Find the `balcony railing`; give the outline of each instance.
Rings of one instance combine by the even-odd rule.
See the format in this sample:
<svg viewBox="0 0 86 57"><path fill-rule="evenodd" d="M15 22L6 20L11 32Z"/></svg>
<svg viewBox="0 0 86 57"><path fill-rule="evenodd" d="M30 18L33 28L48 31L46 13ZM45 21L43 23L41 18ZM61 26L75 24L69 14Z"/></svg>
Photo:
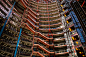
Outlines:
<svg viewBox="0 0 86 57"><path fill-rule="evenodd" d="M55 29L61 28L62 27L57 27L55 28L39 28L39 29L44 30L48 29L46 30L52 29L50 30Z"/></svg>
<svg viewBox="0 0 86 57"><path fill-rule="evenodd" d="M63 50L59 51L55 51L55 53L63 53L68 51L66 50Z"/></svg>
<svg viewBox="0 0 86 57"><path fill-rule="evenodd" d="M65 43L62 43L58 44L53 45L55 46L62 46L67 44Z"/></svg>
<svg viewBox="0 0 86 57"><path fill-rule="evenodd" d="M63 39L64 37L65 36L61 37L55 38L55 40Z"/></svg>
<svg viewBox="0 0 86 57"><path fill-rule="evenodd" d="M53 25L61 23L62 22L57 22L53 23L51 24L50 22L50 25ZM49 23L48 21L47 24L43 24L39 23L39 25L46 25L44 26L49 25Z"/></svg>

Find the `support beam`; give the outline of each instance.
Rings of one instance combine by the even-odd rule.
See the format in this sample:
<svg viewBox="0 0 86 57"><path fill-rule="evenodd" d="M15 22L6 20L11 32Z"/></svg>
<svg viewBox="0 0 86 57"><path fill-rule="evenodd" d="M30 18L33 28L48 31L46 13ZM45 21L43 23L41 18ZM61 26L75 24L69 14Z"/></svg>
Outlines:
<svg viewBox="0 0 86 57"><path fill-rule="evenodd" d="M22 30L22 28L20 28L20 31L17 43L15 52L14 57L16 57L18 47L19 43Z"/></svg>
<svg viewBox="0 0 86 57"><path fill-rule="evenodd" d="M1 36L4 29L9 18L10 14L11 14L13 9L16 2L15 1L10 11L4 24L0 32L0 36Z"/></svg>

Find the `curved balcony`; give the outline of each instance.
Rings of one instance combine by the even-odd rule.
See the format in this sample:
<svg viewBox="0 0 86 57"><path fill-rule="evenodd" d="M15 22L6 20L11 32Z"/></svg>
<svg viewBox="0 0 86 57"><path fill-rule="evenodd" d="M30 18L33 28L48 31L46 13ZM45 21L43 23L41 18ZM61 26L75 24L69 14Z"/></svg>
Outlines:
<svg viewBox="0 0 86 57"><path fill-rule="evenodd" d="M17 38L16 37L12 37L6 34L2 34L4 35L1 37L5 37L5 41L7 39L8 40L16 42L17 40Z"/></svg>
<svg viewBox="0 0 86 57"><path fill-rule="evenodd" d="M55 53L55 55L58 55L69 54L69 52L65 52L61 53Z"/></svg>
<svg viewBox="0 0 86 57"><path fill-rule="evenodd" d="M21 38L21 40L26 40L30 42L32 42L33 38L22 33Z"/></svg>
<svg viewBox="0 0 86 57"><path fill-rule="evenodd" d="M54 16L49 15L49 17L48 16L46 17L42 17L41 15L40 19L43 18L45 19L46 18L52 18L50 19L55 18L56 18L60 16L61 15L52 15Z"/></svg>
<svg viewBox="0 0 86 57"><path fill-rule="evenodd" d="M57 42L63 41L66 39L64 38L60 39L56 39L52 41Z"/></svg>
<svg viewBox="0 0 86 57"><path fill-rule="evenodd" d="M11 45L11 46L2 42L0 44L0 55L2 50L4 52L2 53L13 54L14 50L15 52L15 47ZM5 54L4 54L5 56L7 55ZM9 52L8 50L9 48Z"/></svg>
<svg viewBox="0 0 86 57"><path fill-rule="evenodd" d="M42 57L46 57L41 54L41 53L33 51L33 55L37 55L36 54Z"/></svg>
<svg viewBox="0 0 86 57"><path fill-rule="evenodd" d="M50 15L48 16L54 15L58 15L59 13L60 12L55 12L53 13L49 12L49 14L43 14L45 13L41 14L41 12L39 12L41 16L45 16L48 15L46 16Z"/></svg>
<svg viewBox="0 0 86 57"><path fill-rule="evenodd" d="M68 46L66 45L63 45L59 46L54 46L54 48L63 48Z"/></svg>
<svg viewBox="0 0 86 57"><path fill-rule="evenodd" d="M24 7L25 8L27 8L27 5L25 4L23 0L20 0L20 1Z"/></svg>
<svg viewBox="0 0 86 57"><path fill-rule="evenodd" d="M1 3L0 1L1 5L0 4L1 9L3 6L5 10L6 8L6 11L9 11L10 8L2 1ZM2 6L2 7L1 8L1 6Z"/></svg>
<svg viewBox="0 0 86 57"><path fill-rule="evenodd" d="M59 10L56 8L50 10L49 8L48 11L46 10L48 9L44 10L41 10L39 9L40 14L42 12L44 12L49 12L53 14L55 14L51 12L57 12ZM35 10L35 9L34 8L34 10Z"/></svg>
<svg viewBox="0 0 86 57"><path fill-rule="evenodd" d="M2 13L2 16L7 16L8 15L8 11L5 10L1 4L0 7L0 16Z"/></svg>
<svg viewBox="0 0 86 57"><path fill-rule="evenodd" d="M48 43L43 40L39 39L41 38L36 38L38 41L49 47L49 46L53 46L54 45L49 45ZM48 39L49 39L49 38L48 37Z"/></svg>
<svg viewBox="0 0 86 57"><path fill-rule="evenodd" d="M37 4L35 4L31 2L28 2L34 4L30 6L34 7L37 8ZM57 7L51 7L48 9L55 9ZM45 6L43 5L39 6L41 5L38 6L40 10L41 6ZM34 5L35 6L33 6L33 5ZM55 5L54 4L54 6L55 6ZM43 8L42 7L42 9L43 9Z"/></svg>
<svg viewBox="0 0 86 57"><path fill-rule="evenodd" d="M28 0L27 0L26 0L28 4L38 5L37 4L39 3L32 1L29 2Z"/></svg>
<svg viewBox="0 0 86 57"><path fill-rule="evenodd" d="M15 35L18 36L18 32L12 31L14 30L8 29L6 26L6 29L4 31L5 33L10 35L11 37L13 33Z"/></svg>
<svg viewBox="0 0 86 57"><path fill-rule="evenodd" d="M16 7L14 7L18 13L19 12L20 14L23 14L24 11L24 8L21 6L21 7L20 6L17 6L15 5ZM20 4L17 4L20 5ZM21 7L22 7L22 8ZM23 9L22 8L23 8Z"/></svg>
<svg viewBox="0 0 86 57"><path fill-rule="evenodd" d="M49 54L51 54L55 52L50 52L48 51L44 48L38 44L34 44L34 47L37 47L41 49Z"/></svg>
<svg viewBox="0 0 86 57"><path fill-rule="evenodd" d="M45 39L49 39L47 37L38 32L36 32L32 29L25 23L23 23L23 26L24 26L28 29L34 34L35 33L39 34L39 36L43 37ZM25 27L23 27L23 28L24 28Z"/></svg>
<svg viewBox="0 0 86 57"><path fill-rule="evenodd" d="M15 26L19 26L17 24L21 25L19 24L21 23L17 21L21 21L21 19L17 19L20 17L17 18L16 16L11 18L10 19L8 22L11 21L9 22Z"/></svg>
<svg viewBox="0 0 86 57"><path fill-rule="evenodd" d="M34 4L37 4L46 6L48 4L46 3L37 3L37 2L32 0L31 2ZM57 3L55 2L51 2L53 3L48 3L49 6L53 6L51 5ZM28 0L27 2L29 2Z"/></svg>
<svg viewBox="0 0 86 57"><path fill-rule="evenodd" d="M58 11L60 9L57 7L47 7L49 8L45 7L46 8L42 7L40 7L38 8L40 12L42 11L43 12L47 12L47 8L49 12ZM35 6L34 8L36 8Z"/></svg>
<svg viewBox="0 0 86 57"><path fill-rule="evenodd" d="M40 19L44 20L48 20L49 17L49 20L56 18L55 19L60 17L60 15L55 15L57 16L45 17L40 17Z"/></svg>
<svg viewBox="0 0 86 57"><path fill-rule="evenodd" d="M60 9L56 6L52 7L48 7L49 11L50 10L58 9L58 10ZM39 10L47 10L47 7L43 7L39 6Z"/></svg>
<svg viewBox="0 0 86 57"><path fill-rule="evenodd" d="M36 17L36 15L40 15L39 14L32 10L34 9L27 7L31 13L33 13Z"/></svg>
<svg viewBox="0 0 86 57"><path fill-rule="evenodd" d="M38 21L41 23L49 23L60 22L62 20L60 19L55 19L57 20L47 21Z"/></svg>
<svg viewBox="0 0 86 57"><path fill-rule="evenodd" d="M25 19L28 19L31 23L35 25L37 23L38 24L40 22L37 22L31 17L27 14L24 14L28 17L25 17L24 22L25 21L27 21Z"/></svg>
<svg viewBox="0 0 86 57"><path fill-rule="evenodd" d="M29 10L28 14L25 15L29 16L31 20L32 20L34 23L39 23L35 21L38 19L36 16L33 16ZM31 15L29 16L29 15ZM29 14L29 15L28 14ZM31 17L30 17L31 16Z"/></svg>
<svg viewBox="0 0 86 57"><path fill-rule="evenodd" d="M42 21L51 21L61 19L61 17L57 17L57 18L50 19L50 17L49 20L48 19L49 18L46 19L39 19L39 22Z"/></svg>
<svg viewBox="0 0 86 57"><path fill-rule="evenodd" d="M55 2L54 4L50 4L50 6L48 2L48 6L46 2L46 5L42 4L44 5L39 5L39 7L47 7L45 6L51 7L56 6Z"/></svg>
<svg viewBox="0 0 86 57"><path fill-rule="evenodd" d="M17 11L13 11L15 10L12 11L15 16L21 17L21 14L18 14Z"/></svg>
<svg viewBox="0 0 86 57"><path fill-rule="evenodd" d="M31 11L31 13L33 13L35 16L39 14L36 14L36 12L32 11L32 9L29 7L30 5L27 2L26 0L24 0L24 2L23 3L29 5L29 6L27 6L27 9L29 9L29 11ZM22 1L21 2L22 2ZM24 2L25 2L25 3Z"/></svg>
<svg viewBox="0 0 86 57"><path fill-rule="evenodd" d="M3 43L3 46L10 47L12 47L14 50L16 46L15 44L12 44L5 42L0 42L1 46L2 44Z"/></svg>
<svg viewBox="0 0 86 57"><path fill-rule="evenodd" d="M19 29L20 23L18 21L17 23L11 20L12 21L8 21L8 24ZM18 24L18 25L17 26L17 24Z"/></svg>
<svg viewBox="0 0 86 57"><path fill-rule="evenodd" d="M39 21L39 25L46 25L44 26L48 25L52 25L57 24L61 22L61 20L52 21L54 20L50 21L45 21L43 22ZM54 27L53 29L55 29Z"/></svg>
<svg viewBox="0 0 86 57"><path fill-rule="evenodd" d="M29 24L23 23L24 24L20 27L25 28L29 29L32 33L36 33L35 32L32 28L27 25Z"/></svg>
<svg viewBox="0 0 86 57"><path fill-rule="evenodd" d="M5 42L12 45L12 44L15 45L17 44L17 40L16 39L8 38L4 38L6 39L1 39L0 41L3 42Z"/></svg>
<svg viewBox="0 0 86 57"><path fill-rule="evenodd" d="M58 27L55 29L51 29L50 27L50 29L52 32L55 31L53 32L63 30L63 28ZM49 32L49 29L38 29L42 32Z"/></svg>
<svg viewBox="0 0 86 57"><path fill-rule="evenodd" d="M48 35L59 36L64 35L64 32L60 33L55 34L57 33L50 34ZM49 34L44 34L46 36Z"/></svg>
<svg viewBox="0 0 86 57"><path fill-rule="evenodd" d="M56 15L57 14L58 16L59 11L53 11L48 13L47 11L42 12L44 11L39 11L39 13L42 17L43 14L43 16L48 15L52 16L50 15ZM37 11L34 9L33 9L33 10Z"/></svg>
<svg viewBox="0 0 86 57"><path fill-rule="evenodd" d="M56 18L60 18L60 15L59 12L54 12L54 13L51 13L51 12L47 13L46 12L45 13L43 12L43 13L42 12L40 13L39 18L45 18L44 20L47 18L48 18L48 17L52 19L53 18L56 17ZM53 17L51 18L51 17Z"/></svg>
<svg viewBox="0 0 86 57"><path fill-rule="evenodd" d="M26 33L23 35L27 35L28 37L28 34L31 38L33 36L31 36L33 33L31 31L25 28L24 27L22 32Z"/></svg>
<svg viewBox="0 0 86 57"><path fill-rule="evenodd" d="M24 2L28 5L29 5L28 7L27 7L31 13L33 13L35 16L38 15L35 11L34 13L31 8L30 8L30 4L29 3L31 2L27 3L27 0L24 0ZM34 4L34 6L35 6L35 5Z"/></svg>
<svg viewBox="0 0 86 57"><path fill-rule="evenodd" d="M20 47L17 49L22 50L20 49L27 50L30 52L32 51L32 47L30 48L26 47L28 48L24 47L20 46L22 45L17 46ZM31 44L31 46L32 46L32 45Z"/></svg>
<svg viewBox="0 0 86 57"><path fill-rule="evenodd" d="M49 54L49 51L48 51L44 48L38 44L34 44L34 47L37 47L41 49L47 53Z"/></svg>
<svg viewBox="0 0 86 57"><path fill-rule="evenodd" d="M31 49L28 50L28 48L23 48L19 46L18 49L17 55L21 55L22 56L23 55L23 56L31 56L31 52L32 52ZM28 52L27 52L28 51Z"/></svg>
<svg viewBox="0 0 86 57"><path fill-rule="evenodd" d="M29 3L27 3L27 0L23 0L26 5L29 6Z"/></svg>
<svg viewBox="0 0 86 57"><path fill-rule="evenodd" d="M38 5L31 4L31 1L29 5L31 8L37 8Z"/></svg>
<svg viewBox="0 0 86 57"><path fill-rule="evenodd" d="M12 11L14 15L18 16L22 16L22 15L18 10L14 9L12 10L14 11Z"/></svg>
<svg viewBox="0 0 86 57"><path fill-rule="evenodd" d="M0 50L0 55L1 57L4 56L13 57L13 53L11 53L6 51Z"/></svg>
<svg viewBox="0 0 86 57"><path fill-rule="evenodd" d="M39 27L50 27L48 26L52 27L56 27L61 25L62 23L60 21L59 23L50 25L39 25Z"/></svg>
<svg viewBox="0 0 86 57"><path fill-rule="evenodd" d="M25 19L25 23L26 22L35 29L36 28L38 28L38 26L37 26L28 19L24 18Z"/></svg>
<svg viewBox="0 0 86 57"><path fill-rule="evenodd" d="M49 54L53 54L55 52L49 52L40 46L41 45L35 44L35 46L37 46L41 49L48 53L47 56ZM55 55L57 55L68 54L70 52L65 52L61 53L55 53Z"/></svg>
<svg viewBox="0 0 86 57"><path fill-rule="evenodd" d="M7 26L6 24L6 28L7 28L14 31L14 33L19 31L20 28L19 27L12 24L8 22ZM17 29L17 30L16 31L16 29Z"/></svg>
<svg viewBox="0 0 86 57"><path fill-rule="evenodd" d="M20 43L20 45L28 46L32 46L32 42L28 42L28 41L21 40Z"/></svg>
<svg viewBox="0 0 86 57"><path fill-rule="evenodd" d="M12 5L8 0L3 0L6 5L7 3L7 5L9 8L13 6Z"/></svg>
<svg viewBox="0 0 86 57"><path fill-rule="evenodd" d="M53 11L39 11L39 14L44 16L47 15L51 15L49 16L53 15L57 15L56 14L58 15L59 11L55 10L56 11L51 10ZM36 12L36 9L32 9L35 10ZM49 12L49 13L48 14L48 12Z"/></svg>

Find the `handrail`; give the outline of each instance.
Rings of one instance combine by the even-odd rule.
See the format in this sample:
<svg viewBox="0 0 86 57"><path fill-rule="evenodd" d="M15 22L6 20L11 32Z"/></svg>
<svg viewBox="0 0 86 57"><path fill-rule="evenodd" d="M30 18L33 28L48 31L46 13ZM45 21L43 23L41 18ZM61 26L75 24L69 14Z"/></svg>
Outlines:
<svg viewBox="0 0 86 57"><path fill-rule="evenodd" d="M43 43L47 46L50 47L48 46L52 46L54 45L49 45L49 44L44 42L44 41L39 38L36 38L37 40Z"/></svg>
<svg viewBox="0 0 86 57"><path fill-rule="evenodd" d="M38 52L33 51L33 53L36 53L42 57L45 57L43 55Z"/></svg>
<svg viewBox="0 0 86 57"><path fill-rule="evenodd" d="M44 48L38 44L33 44L39 47L41 49L48 53L48 54L53 53L55 52L50 52L48 51Z"/></svg>
<svg viewBox="0 0 86 57"><path fill-rule="evenodd" d="M23 1L24 0L20 0L21 3L23 4L24 8L28 8L27 7Z"/></svg>

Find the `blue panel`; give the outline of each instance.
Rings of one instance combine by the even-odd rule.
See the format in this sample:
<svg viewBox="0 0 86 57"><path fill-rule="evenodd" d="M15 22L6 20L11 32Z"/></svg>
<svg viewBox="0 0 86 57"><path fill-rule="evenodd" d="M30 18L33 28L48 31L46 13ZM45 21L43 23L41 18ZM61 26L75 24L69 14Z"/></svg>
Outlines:
<svg viewBox="0 0 86 57"><path fill-rule="evenodd" d="M14 57L16 57L18 47L21 34L22 30L22 28L20 28L20 31L17 43L15 52Z"/></svg>
<svg viewBox="0 0 86 57"><path fill-rule="evenodd" d="M34 55L33 57L35 57Z"/></svg>
<svg viewBox="0 0 86 57"><path fill-rule="evenodd" d="M81 26L79 22L77 17L73 11L71 11L70 14L72 18L74 25L80 37L81 42L85 42L82 31L83 31L81 28Z"/></svg>
<svg viewBox="0 0 86 57"><path fill-rule="evenodd" d="M4 24L1 30L0 35L0 37L6 25L8 19L11 13L16 2L15 1L12 7L8 16L7 15L7 19Z"/></svg>
<svg viewBox="0 0 86 57"><path fill-rule="evenodd" d="M6 20L1 30L0 35L0 37L4 29L7 22L7 20Z"/></svg>

